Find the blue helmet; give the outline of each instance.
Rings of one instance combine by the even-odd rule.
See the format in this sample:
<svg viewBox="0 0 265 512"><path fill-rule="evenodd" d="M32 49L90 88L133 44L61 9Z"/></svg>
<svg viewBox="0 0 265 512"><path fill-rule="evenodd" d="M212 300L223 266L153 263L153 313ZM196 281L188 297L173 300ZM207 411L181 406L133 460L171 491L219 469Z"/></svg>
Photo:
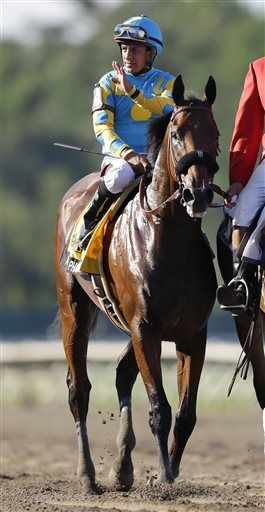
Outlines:
<svg viewBox="0 0 265 512"><path fill-rule="evenodd" d="M146 15L142 13L142 15L134 17L128 19L123 23L116 26L114 32L114 40L120 43L125 43L129 41L134 42L134 41L149 45L155 48L157 54L161 54L163 46L163 42L162 35L161 31L158 25L154 22Z"/></svg>

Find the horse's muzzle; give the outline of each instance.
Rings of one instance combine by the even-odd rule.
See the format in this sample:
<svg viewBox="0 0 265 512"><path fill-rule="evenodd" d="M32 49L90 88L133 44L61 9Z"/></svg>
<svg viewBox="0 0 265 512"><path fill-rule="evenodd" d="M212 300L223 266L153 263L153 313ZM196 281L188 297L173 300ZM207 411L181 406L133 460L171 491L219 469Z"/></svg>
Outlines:
<svg viewBox="0 0 265 512"><path fill-rule="evenodd" d="M212 203L214 195L212 189L208 188L184 188L182 192L182 197L181 201L183 205L186 209L188 214L192 217L202 217L205 215L208 205Z"/></svg>

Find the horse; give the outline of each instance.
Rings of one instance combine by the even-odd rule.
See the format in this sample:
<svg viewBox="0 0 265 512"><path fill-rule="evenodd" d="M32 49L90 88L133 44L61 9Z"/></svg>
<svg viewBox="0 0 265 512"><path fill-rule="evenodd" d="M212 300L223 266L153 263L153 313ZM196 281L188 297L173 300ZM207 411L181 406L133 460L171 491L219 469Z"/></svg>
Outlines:
<svg viewBox="0 0 265 512"><path fill-rule="evenodd" d="M241 376L246 380L250 362L253 372L253 383L258 403L263 411L263 427L265 436L265 356L264 352L265 330L265 230L263 229L261 240L262 251L263 255L259 267L259 283L256 290L257 294L255 310L253 312L247 311L232 316L234 320L237 333L242 349L242 356L244 352L244 358L240 357L228 394L230 394L235 378L241 369ZM224 239L221 234L226 227L228 218L227 215L220 225L217 234L217 257L219 266L223 280L227 284L233 279L233 256L230 245Z"/></svg>
<svg viewBox="0 0 265 512"><path fill-rule="evenodd" d="M185 98L185 87L180 74L175 80L172 92L174 111L153 121L150 131L150 158L154 165L151 182L144 185L128 203L118 218L109 225L106 236L103 259L109 275L109 285L130 328L131 338L118 360L116 371L116 383L120 412L120 424L117 438L118 454L109 473L109 482L117 489L129 489L133 483L133 466L131 453L135 445L131 406L132 389L139 371L149 399L149 424L157 445L159 469L157 478L153 478L153 484L171 484L178 475L182 454L196 423L196 404L199 381L204 361L207 335L207 322L214 304L217 285L211 250L201 230L201 220L213 198L212 183L214 174L218 168L216 161L219 133L211 108L217 94L215 80L210 76L205 87L203 100L193 96ZM68 274L59 262L66 240L67 234L95 191L99 178L95 173L84 177L67 192L62 201L56 227L54 253L58 298L61 314L64 349L68 364L67 383L69 391L69 404L76 426L79 451L77 474L87 492L93 492L98 486L90 450L86 422L91 384L88 378L86 361L89 334L96 322L99 304L90 282L79 275ZM179 407L175 417L172 446L168 451L168 440L172 419L171 408L164 391L160 358L162 339L175 343L177 360Z"/></svg>

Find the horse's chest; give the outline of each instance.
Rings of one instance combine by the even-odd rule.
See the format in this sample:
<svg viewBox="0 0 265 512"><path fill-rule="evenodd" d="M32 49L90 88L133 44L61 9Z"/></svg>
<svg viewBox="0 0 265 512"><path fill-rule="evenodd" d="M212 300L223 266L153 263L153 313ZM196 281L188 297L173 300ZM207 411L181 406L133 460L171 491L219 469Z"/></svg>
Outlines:
<svg viewBox="0 0 265 512"><path fill-rule="evenodd" d="M215 294L214 288L211 283L204 280L195 284L189 275L179 274L169 275L163 279L161 275L154 284L152 279L142 296L143 303L143 308L146 312L146 319L150 325L154 325L155 329L163 333L164 339L170 339L172 336L177 337L185 332L188 337L201 328L205 323L213 306ZM142 288L145 289L145 284Z"/></svg>
<svg viewBox="0 0 265 512"><path fill-rule="evenodd" d="M206 321L208 316L206 308L200 310L190 303L189 299L180 300L176 297L176 301L163 297L163 300L159 301L155 304L150 303L147 312L146 321L152 328L155 333L160 333L159 337L165 340L170 340L181 341L185 336L185 339L189 339L202 328Z"/></svg>

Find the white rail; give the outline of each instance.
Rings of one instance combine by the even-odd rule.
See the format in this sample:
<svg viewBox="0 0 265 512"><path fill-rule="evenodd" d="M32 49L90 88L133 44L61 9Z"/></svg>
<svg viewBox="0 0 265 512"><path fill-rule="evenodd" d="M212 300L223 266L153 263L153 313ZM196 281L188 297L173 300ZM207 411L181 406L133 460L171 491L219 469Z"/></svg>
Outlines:
<svg viewBox="0 0 265 512"><path fill-rule="evenodd" d="M26 341L20 342L2 342L0 356L2 365L11 364L32 364L37 363L41 364L57 362L65 362L65 357L62 343L57 341L40 342L38 341ZM235 343L218 341L212 341L207 344L206 357L206 362L229 364L236 362L240 354L240 350L239 342ZM125 342L110 342L104 340L96 342L89 342L88 355L88 360L95 362L115 362L127 343ZM167 361L172 361L176 359L175 348L174 343L163 342L162 360Z"/></svg>

